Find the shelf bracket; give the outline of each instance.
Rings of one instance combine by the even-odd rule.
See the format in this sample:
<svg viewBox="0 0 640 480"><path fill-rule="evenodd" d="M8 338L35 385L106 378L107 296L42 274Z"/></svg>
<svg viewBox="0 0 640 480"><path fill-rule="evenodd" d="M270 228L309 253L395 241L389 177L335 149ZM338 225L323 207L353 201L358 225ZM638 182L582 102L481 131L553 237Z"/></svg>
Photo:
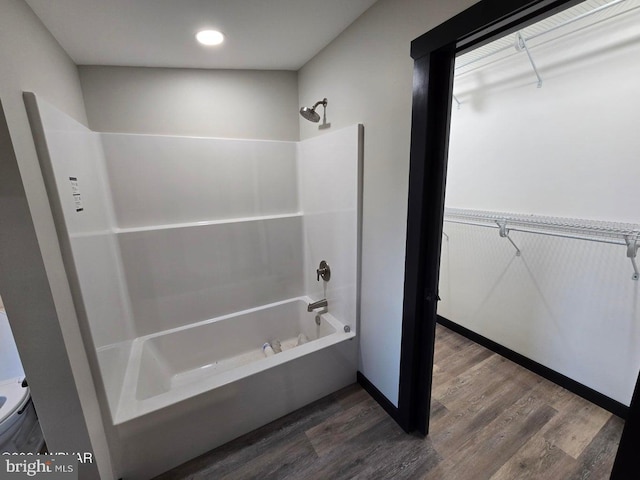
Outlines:
<svg viewBox="0 0 640 480"><path fill-rule="evenodd" d="M452 96L454 100L457 104L457 109L459 110L461 107L461 103L458 98L454 95L452 95Z"/></svg>
<svg viewBox="0 0 640 480"><path fill-rule="evenodd" d="M640 236L640 232L634 236L628 235L624 236L627 247L627 257L631 260L634 271L634 273L631 278L636 282L640 277L640 275L636 261L637 252L640 247L639 236Z"/></svg>
<svg viewBox="0 0 640 480"><path fill-rule="evenodd" d="M507 238L512 245L513 245L516 250L516 256L521 256L521 252L517 245L514 242L510 237L509 234L509 230L506 225L506 220L497 220L496 222L499 228L499 233L500 237L505 238Z"/></svg>
<svg viewBox="0 0 640 480"><path fill-rule="evenodd" d="M525 51L533 68L534 72L538 79L537 88L541 88L543 81L538 71L535 63L524 38L519 31L518 33L517 31L515 39L515 49L518 51Z"/></svg>

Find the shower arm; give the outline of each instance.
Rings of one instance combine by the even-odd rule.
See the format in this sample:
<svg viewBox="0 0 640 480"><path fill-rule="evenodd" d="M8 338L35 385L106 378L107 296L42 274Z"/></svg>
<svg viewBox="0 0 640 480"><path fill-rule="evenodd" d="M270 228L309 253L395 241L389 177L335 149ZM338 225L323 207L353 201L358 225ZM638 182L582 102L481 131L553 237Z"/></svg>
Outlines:
<svg viewBox="0 0 640 480"><path fill-rule="evenodd" d="M324 99L317 102L313 105L312 109L314 112L316 108L320 105L322 105L325 109L328 103L327 98L324 98Z"/></svg>

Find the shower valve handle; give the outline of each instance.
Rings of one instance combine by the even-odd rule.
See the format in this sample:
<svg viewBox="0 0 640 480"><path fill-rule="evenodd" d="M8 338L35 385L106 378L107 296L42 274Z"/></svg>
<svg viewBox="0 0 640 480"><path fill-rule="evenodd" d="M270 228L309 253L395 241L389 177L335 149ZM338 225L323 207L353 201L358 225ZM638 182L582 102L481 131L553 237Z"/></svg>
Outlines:
<svg viewBox="0 0 640 480"><path fill-rule="evenodd" d="M319 267L317 270L317 281L320 281L320 276L325 281L329 282L331 275L331 271L329 266L325 260L321 260Z"/></svg>

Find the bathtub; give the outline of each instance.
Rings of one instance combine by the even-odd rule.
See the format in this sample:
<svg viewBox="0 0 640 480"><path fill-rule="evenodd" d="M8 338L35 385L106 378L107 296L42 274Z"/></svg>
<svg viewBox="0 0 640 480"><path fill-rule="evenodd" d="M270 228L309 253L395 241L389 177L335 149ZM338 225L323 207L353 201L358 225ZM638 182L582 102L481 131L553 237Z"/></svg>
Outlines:
<svg viewBox="0 0 640 480"><path fill-rule="evenodd" d="M307 306L312 300L308 297L298 297L141 337L133 341L117 411L114 416L114 424L117 425L240 380L249 377L355 337L354 326L347 326L328 312L321 313L307 312ZM281 340L282 352L266 357L261 346L276 339ZM309 341L298 346L298 336L303 333Z"/></svg>

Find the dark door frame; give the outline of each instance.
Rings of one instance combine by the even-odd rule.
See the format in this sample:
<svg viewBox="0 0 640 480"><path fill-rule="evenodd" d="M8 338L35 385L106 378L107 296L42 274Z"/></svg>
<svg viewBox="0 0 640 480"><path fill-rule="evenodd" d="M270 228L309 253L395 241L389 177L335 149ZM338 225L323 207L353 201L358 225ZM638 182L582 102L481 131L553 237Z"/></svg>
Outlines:
<svg viewBox="0 0 640 480"><path fill-rule="evenodd" d="M424 435L428 434L439 274L450 120L452 99L454 57L577 4L583 0L483 0L453 18L414 40L411 45L411 55L414 60L413 98L406 252L399 390L397 421L407 431L417 431ZM625 451L623 444L626 438L638 438L637 434L626 434L633 425L628 420L616 464ZM638 418L634 411L640 409L633 401L628 415Z"/></svg>

